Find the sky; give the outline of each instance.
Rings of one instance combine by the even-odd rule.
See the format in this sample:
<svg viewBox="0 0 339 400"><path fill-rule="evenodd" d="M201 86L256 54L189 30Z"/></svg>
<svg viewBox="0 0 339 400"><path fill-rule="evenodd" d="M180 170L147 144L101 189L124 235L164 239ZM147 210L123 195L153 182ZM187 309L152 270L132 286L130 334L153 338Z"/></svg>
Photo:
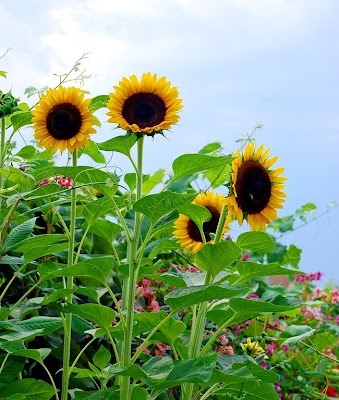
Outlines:
<svg viewBox="0 0 339 400"><path fill-rule="evenodd" d="M279 156L276 166L285 166L287 201L279 216L289 215L302 205L311 201L318 206L318 214L327 211L326 205L334 201L339 202L338 158L339 154L339 2L335 0L163 0L98 0L48 1L28 0L19 4L2 0L0 4L1 28L0 55L8 48L12 49L0 62L0 70L8 71L7 80L0 77L0 90L10 90L23 101L27 101L24 91L27 86L55 86L58 82L57 74L66 73L84 53L91 53L81 66L90 77L83 87L93 96L110 93L122 77L150 71L167 77L178 89L184 105L179 123L167 133L167 139L160 136L146 141L144 163L144 173L152 173L161 168L169 170L174 159L184 153L195 153L209 142L218 141L224 143L226 154L236 149L235 140L261 123L264 127L256 134L256 144L271 148L270 154ZM322 283L339 281L339 263L336 255L339 233L339 206L325 216L287 235L282 239L285 244L293 243L303 250L300 265L305 272L321 271L325 273ZM106 121L105 113L100 113L102 126L93 140L102 142L118 134ZM132 171L127 159L118 155L111 161L125 172ZM32 139L32 130L28 128L20 131L27 142ZM29 98L28 103L32 105L36 98Z"/></svg>

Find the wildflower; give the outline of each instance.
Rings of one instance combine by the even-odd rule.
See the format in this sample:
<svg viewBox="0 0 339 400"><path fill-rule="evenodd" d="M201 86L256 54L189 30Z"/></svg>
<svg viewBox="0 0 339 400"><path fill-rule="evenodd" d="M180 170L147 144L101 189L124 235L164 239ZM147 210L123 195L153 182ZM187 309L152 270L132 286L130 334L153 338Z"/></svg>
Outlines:
<svg viewBox="0 0 339 400"><path fill-rule="evenodd" d="M335 304L339 303L339 290L338 288L334 288L336 289L330 290L331 297L332 295L331 299L331 303Z"/></svg>
<svg viewBox="0 0 339 400"><path fill-rule="evenodd" d="M267 158L269 149L265 150L265 152L262 144L255 152L254 143L247 145L244 154L240 154L239 150L231 155L235 158L232 163L232 167L230 187L230 196L227 198L229 215L233 219L237 219L241 227L244 218L246 219L252 230L266 229L266 225L272 221L277 219L277 208L282 208L281 204L286 196L281 190L285 187L282 183L287 179L279 176L284 171L284 167L272 170L269 169L276 161L278 157Z"/></svg>
<svg viewBox="0 0 339 400"><path fill-rule="evenodd" d="M328 386L322 390L322 391L320 392L325 394L329 397L336 398L338 398L338 395L335 388L332 386Z"/></svg>
<svg viewBox="0 0 339 400"><path fill-rule="evenodd" d="M58 89L49 89L46 94L42 94L39 102L32 111L33 116L32 121L34 123L33 128L35 131L34 135L40 145L55 153L59 148L61 153L67 148L72 154L75 150L89 145L89 135L97 131L92 127L96 122L91 113L88 109L91 99L84 100L84 94L80 92L80 89L74 87L65 88L60 85Z"/></svg>
<svg viewBox="0 0 339 400"><path fill-rule="evenodd" d="M114 87L116 93L110 93L110 98L107 104L109 118L108 122L117 123L123 129L135 133L144 133L152 136L156 133L162 133L162 131L170 129L172 125L177 123L179 119L177 112L183 108L182 101L179 97L178 91L176 87L171 87L171 83L166 81L165 76L158 80L156 74L144 73L139 81L135 75L131 76L129 81L125 76L119 83L119 86Z"/></svg>

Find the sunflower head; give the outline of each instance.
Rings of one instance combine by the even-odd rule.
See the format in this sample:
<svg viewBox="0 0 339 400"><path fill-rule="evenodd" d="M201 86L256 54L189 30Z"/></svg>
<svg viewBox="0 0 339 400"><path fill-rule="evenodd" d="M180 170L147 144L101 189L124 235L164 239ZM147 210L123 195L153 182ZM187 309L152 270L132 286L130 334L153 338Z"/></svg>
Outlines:
<svg viewBox="0 0 339 400"><path fill-rule="evenodd" d="M265 353L264 349L260 346L258 341L256 341L252 342L250 338L247 338L247 342L245 343L241 343L241 346L244 353L253 357L257 357L264 353ZM268 359L267 355L266 357L265 355L264 359Z"/></svg>
<svg viewBox="0 0 339 400"><path fill-rule="evenodd" d="M164 130L170 129L172 125L177 123L179 119L177 112L183 108L182 101L179 97L178 91L176 87L171 87L171 83L166 81L165 77L158 79L156 74L144 73L139 81L135 75L131 76L129 81L125 76L119 83L119 86L114 87L116 93L110 93L110 98L107 104L109 118L108 122L117 123L123 129L135 133L139 133L153 136L156 133L160 133Z"/></svg>
<svg viewBox="0 0 339 400"><path fill-rule="evenodd" d="M0 118L2 118L11 114L15 111L17 110L18 100L18 99L13 96L10 91L8 93L4 93L0 90Z"/></svg>
<svg viewBox="0 0 339 400"><path fill-rule="evenodd" d="M238 149L236 154L232 153L235 158L232 163L231 179L230 184L230 193L227 199L228 205L228 214L230 219L237 219L240 226L245 218L253 230L266 229L266 225L272 221L277 219L277 208L283 208L282 204L286 196L281 190L286 186L282 184L287 178L279 176L284 170L284 168L270 169L278 157L268 158L269 148L264 151L263 144L255 151L254 147L254 143L250 144L248 143L244 152L242 155Z"/></svg>
<svg viewBox="0 0 339 400"><path fill-rule="evenodd" d="M92 127L96 122L91 113L88 109L91 99L84 100L84 94L80 92L80 89L73 87L65 88L60 85L58 89L51 89L47 90L46 95L42 94L39 102L32 111L33 116L32 121L34 123L33 128L35 131L34 136L38 141L40 146L46 147L44 149L54 152L60 149L61 153L67 148L72 154L74 150L89 145L89 135L97 131Z"/></svg>
<svg viewBox="0 0 339 400"><path fill-rule="evenodd" d="M210 220L203 223L203 231L207 242L214 243L210 233L216 233L220 215L222 211L223 207L226 203L225 197L216 193L216 194L208 190L206 193L202 192L194 199L193 203L203 206L209 210L212 216ZM194 254L203 247L203 240L200 232L194 221L185 215L181 214L174 224L175 230L173 234L179 241L180 244L184 251L190 250ZM227 233L230 228L226 223L223 233Z"/></svg>

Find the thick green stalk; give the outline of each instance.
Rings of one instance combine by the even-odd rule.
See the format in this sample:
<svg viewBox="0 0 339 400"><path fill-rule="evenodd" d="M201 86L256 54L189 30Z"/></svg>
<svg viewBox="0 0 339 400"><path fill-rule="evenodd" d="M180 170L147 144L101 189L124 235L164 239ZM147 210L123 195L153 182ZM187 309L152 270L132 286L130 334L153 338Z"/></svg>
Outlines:
<svg viewBox="0 0 339 400"><path fill-rule="evenodd" d="M206 315L208 306L208 302L204 302L199 305L199 308L195 323L192 327L191 335L189 345L188 354L189 358L199 357L201 349L202 341L202 337L204 332L206 321ZM220 242L226 221L227 213L227 208L228 207L224 206L220 215L215 238L214 243ZM193 398L194 384L192 383L188 383L184 385L183 389L182 400L190 400ZM213 283L213 277L211 273L207 271L205 279L205 284L208 285Z"/></svg>
<svg viewBox="0 0 339 400"><path fill-rule="evenodd" d="M124 286L122 303L123 309L127 307L126 324L126 328L124 331L124 341L122 351L122 359L124 367L128 367L131 363L131 351L132 335L134 316L134 310L135 288L138 273L137 268L136 258L139 242L141 222L141 214L138 212L135 213L135 221L133 239L127 243L128 249L129 274L128 279L124 281ZM143 152L143 146L144 138L143 136L137 141L138 153L136 183L136 187L137 191L136 196L136 201L142 198L142 174ZM120 394L120 400L128 400L129 396L130 382L130 377L121 377Z"/></svg>
<svg viewBox="0 0 339 400"><path fill-rule="evenodd" d="M61 400L68 400L69 372L70 353L71 337L71 332L72 314L68 313L66 316L64 335L63 367L62 386L62 391ZM68 258L68 266L73 266L74 241L75 233L76 211L76 189L74 186L71 192L71 219L69 231L70 233L69 241ZM67 277L67 288L72 290L73 286L73 277ZM74 150L73 157L73 166L77 166L77 152L78 151ZM67 303L72 303L72 293L67 298Z"/></svg>
<svg viewBox="0 0 339 400"><path fill-rule="evenodd" d="M1 120L1 137L0 156L0 168L3 168L4 166L5 152L5 143L6 123L6 117L2 117ZM2 175L1 174L0 181L0 190L4 189L3 188L4 179ZM2 195L0 195L0 210L1 212L2 204Z"/></svg>

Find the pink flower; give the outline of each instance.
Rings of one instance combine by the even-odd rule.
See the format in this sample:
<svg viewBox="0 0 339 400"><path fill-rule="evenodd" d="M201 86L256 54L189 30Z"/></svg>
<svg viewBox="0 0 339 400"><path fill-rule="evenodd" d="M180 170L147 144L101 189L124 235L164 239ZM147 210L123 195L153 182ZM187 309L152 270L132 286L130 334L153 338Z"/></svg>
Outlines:
<svg viewBox="0 0 339 400"><path fill-rule="evenodd" d="M339 323L339 317L338 315L335 319L335 321L338 325Z"/></svg>
<svg viewBox="0 0 339 400"><path fill-rule="evenodd" d="M38 185L39 187L50 183L49 179L48 178L46 179L41 181L37 183L37 187Z"/></svg>
<svg viewBox="0 0 339 400"><path fill-rule="evenodd" d="M142 285L146 287L151 285L151 280L147 278L143 278L142 281Z"/></svg>
<svg viewBox="0 0 339 400"><path fill-rule="evenodd" d="M332 351L333 350L329 347L325 350L325 354L326 354L332 358L336 359L336 357Z"/></svg>
<svg viewBox="0 0 339 400"><path fill-rule="evenodd" d="M138 305L137 305L134 307L135 311L140 312L143 310L142 306Z"/></svg>
<svg viewBox="0 0 339 400"><path fill-rule="evenodd" d="M262 368L267 369L268 365L266 362L263 362L261 365Z"/></svg>
<svg viewBox="0 0 339 400"><path fill-rule="evenodd" d="M156 312L160 311L160 307L158 302L155 300L154 299L151 303L152 312Z"/></svg>
<svg viewBox="0 0 339 400"><path fill-rule="evenodd" d="M157 343L157 348L158 348L155 352L155 356L162 356L167 353L166 352L169 348L170 350L170 346L167 345L162 343Z"/></svg>
<svg viewBox="0 0 339 400"><path fill-rule="evenodd" d="M284 353L288 352L288 351L290 347L291 346L287 344L283 344L282 347Z"/></svg>
<svg viewBox="0 0 339 400"><path fill-rule="evenodd" d="M298 274L294 276L294 281L297 282L305 282L307 283L312 281L316 281L320 280L323 275L323 273L319 271L315 273L305 274Z"/></svg>
<svg viewBox="0 0 339 400"><path fill-rule="evenodd" d="M259 299L260 298L257 294L253 294L248 296L244 297L247 299Z"/></svg>
<svg viewBox="0 0 339 400"><path fill-rule="evenodd" d="M224 346L228 344L229 341L225 334L223 336L222 334L219 338L220 341Z"/></svg>
<svg viewBox="0 0 339 400"><path fill-rule="evenodd" d="M332 295L331 301L334 305L335 304L339 303L339 290L338 288L334 288L336 289L330 290L331 297Z"/></svg>
<svg viewBox="0 0 339 400"><path fill-rule="evenodd" d="M245 253L242 258L242 261L247 261L249 258L249 254L247 253Z"/></svg>

